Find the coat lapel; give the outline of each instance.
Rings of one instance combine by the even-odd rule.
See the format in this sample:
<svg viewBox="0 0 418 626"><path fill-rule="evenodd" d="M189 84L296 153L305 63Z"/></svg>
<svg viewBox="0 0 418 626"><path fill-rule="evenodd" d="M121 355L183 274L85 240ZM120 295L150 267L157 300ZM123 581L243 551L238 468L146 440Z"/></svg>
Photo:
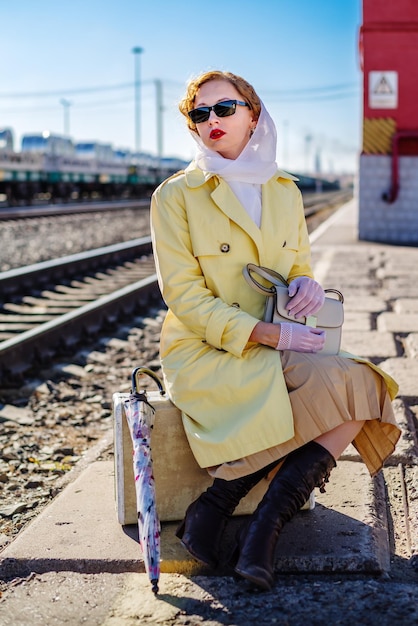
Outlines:
<svg viewBox="0 0 418 626"><path fill-rule="evenodd" d="M196 167L195 163L191 162L185 170L186 180L189 187L196 188L206 183L212 178L213 189L210 194L213 201L224 214L246 232L253 240L260 254L262 250L262 239L260 230L249 216L227 183L213 174L205 172Z"/></svg>
<svg viewBox="0 0 418 626"><path fill-rule="evenodd" d="M186 169L185 173L188 186L193 187L198 187L206 183L209 179L213 178L217 181L211 193L211 197L214 202L223 213L245 231L254 242L258 250L260 259L264 259L264 248L263 239L269 243L277 230L277 223L272 223L270 219L271 211L262 212L261 231L250 217L229 186L225 181L210 173L201 171L192 161ZM279 169L276 176L263 186L262 204L268 206L270 201L274 204L272 195L273 191L270 185L277 185L280 178L291 180L298 180L297 178ZM283 193L288 195L288 190L283 186ZM275 187L276 199L277 201L277 190ZM267 239L264 238L267 233Z"/></svg>
<svg viewBox="0 0 418 626"><path fill-rule="evenodd" d="M259 250L262 246L262 241L260 229L256 225L250 217L229 186L225 181L220 180L218 185L211 194L212 199L219 208L227 217L233 221L251 237Z"/></svg>

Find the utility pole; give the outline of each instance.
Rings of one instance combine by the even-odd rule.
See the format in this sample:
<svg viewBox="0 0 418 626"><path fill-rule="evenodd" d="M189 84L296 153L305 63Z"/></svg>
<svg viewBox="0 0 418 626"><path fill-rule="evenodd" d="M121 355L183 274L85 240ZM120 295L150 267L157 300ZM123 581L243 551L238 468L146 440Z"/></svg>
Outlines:
<svg viewBox="0 0 418 626"><path fill-rule="evenodd" d="M64 134L68 136L70 133L70 122L69 109L72 104L73 103L68 100L64 99L61 99L60 102L64 109Z"/></svg>
<svg viewBox="0 0 418 626"><path fill-rule="evenodd" d="M158 79L155 80L156 94L156 110L157 132L157 151L158 159L161 161L163 153L163 113L164 109L163 102L163 96L162 81Z"/></svg>
<svg viewBox="0 0 418 626"><path fill-rule="evenodd" d="M140 130L141 132L140 123L140 55L144 50L140 47L135 47L131 50L134 55L135 63L134 69L135 85L135 151L138 152L140 151Z"/></svg>

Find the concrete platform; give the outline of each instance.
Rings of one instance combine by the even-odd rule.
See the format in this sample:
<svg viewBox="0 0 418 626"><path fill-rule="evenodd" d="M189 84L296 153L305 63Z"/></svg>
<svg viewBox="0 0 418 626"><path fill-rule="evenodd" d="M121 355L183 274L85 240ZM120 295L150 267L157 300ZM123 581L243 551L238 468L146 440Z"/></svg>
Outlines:
<svg viewBox="0 0 418 626"><path fill-rule="evenodd" d="M25 576L32 572L69 571L84 573L115 572L144 572L136 525L122 526L117 522L114 497L114 471L112 461L95 461L51 503L1 554L0 577ZM389 552L385 500L381 480L371 480L363 464L343 460L334 472L325 494L316 493L317 504L314 510L300 512L282 533L278 548L276 566L280 572L383 572L389 568ZM175 536L176 523L163 523L161 541L161 571L188 574L200 573L206 570L190 556ZM225 538L225 550L230 550L242 518L233 518Z"/></svg>

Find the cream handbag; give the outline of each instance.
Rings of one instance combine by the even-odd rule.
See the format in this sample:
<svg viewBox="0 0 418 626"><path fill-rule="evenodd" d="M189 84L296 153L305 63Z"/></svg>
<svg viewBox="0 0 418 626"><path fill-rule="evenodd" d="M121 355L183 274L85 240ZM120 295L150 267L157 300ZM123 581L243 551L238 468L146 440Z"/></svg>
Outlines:
<svg viewBox="0 0 418 626"><path fill-rule="evenodd" d="M337 297L326 297L323 307L314 315L297 319L288 314L286 305L289 301L288 288L289 284L283 276L273 270L250 263L243 267L243 275L251 287L266 296L266 301L263 321L275 323L288 322L303 324L325 330L325 345L319 354L330 355L337 355L340 349L342 329L344 318L343 304L344 300L342 293L335 289L326 289L325 293L330 293ZM272 286L265 286L256 279L254 274L269 282Z"/></svg>

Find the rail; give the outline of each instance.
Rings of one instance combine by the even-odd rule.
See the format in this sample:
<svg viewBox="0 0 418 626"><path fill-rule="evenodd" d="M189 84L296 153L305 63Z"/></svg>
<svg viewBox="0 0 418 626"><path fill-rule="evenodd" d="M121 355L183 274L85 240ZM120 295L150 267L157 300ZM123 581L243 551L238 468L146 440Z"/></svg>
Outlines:
<svg viewBox="0 0 418 626"><path fill-rule="evenodd" d="M64 214L69 214L86 213L100 211L112 211L126 208L141 209L149 208L149 199L136 199L132 200L126 199L127 200L110 201L106 202L88 201L76 204L58 203L47 205L36 205L17 207L9 207L0 205L0 221L52 216Z"/></svg>
<svg viewBox="0 0 418 626"><path fill-rule="evenodd" d="M80 203L57 203L46 205L38 205L34 204L29 206L9 207L0 203L0 221L59 215L64 214L71 215L69 214L85 213L99 211L112 211L127 208L132 208L145 209L149 207L150 202L149 198L145 199L131 199L107 201L87 201ZM347 199L352 196L352 189L340 189L342 190L302 192L305 208L305 215L308 216L335 202Z"/></svg>
<svg viewBox="0 0 418 626"><path fill-rule="evenodd" d="M15 270L0 274L0 292L2 296L4 313L0 315L0 364L0 384L8 384L19 380L36 364L44 363L53 356L74 346L139 310L145 311L150 303L160 298L154 264L151 252L151 237L143 238ZM40 297L22 295L28 292L37 293L44 287L58 280L60 284L51 290L40 291ZM73 279L81 274L85 277L82 281ZM14 302L4 301L11 298Z"/></svg>

